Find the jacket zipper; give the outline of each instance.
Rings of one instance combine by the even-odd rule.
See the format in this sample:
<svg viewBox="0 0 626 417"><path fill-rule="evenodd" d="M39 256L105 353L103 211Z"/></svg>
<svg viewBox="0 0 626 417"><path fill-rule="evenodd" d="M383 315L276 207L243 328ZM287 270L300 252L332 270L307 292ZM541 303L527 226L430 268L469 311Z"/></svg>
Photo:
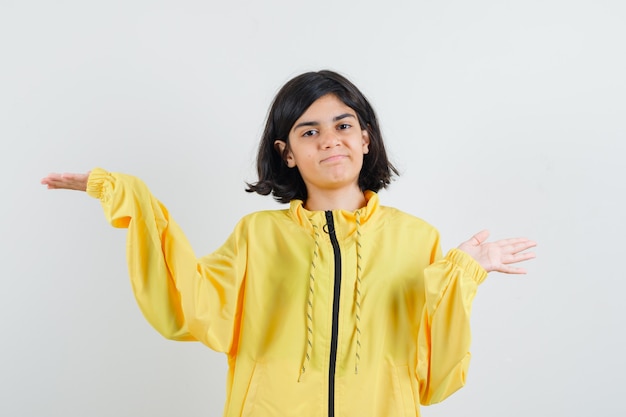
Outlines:
<svg viewBox="0 0 626 417"><path fill-rule="evenodd" d="M331 342L329 369L329 384L328 407L328 417L334 417L335 413L335 377L337 354L338 336L339 314L341 283L341 257L339 245L336 236L332 211L325 211L327 223L327 233L329 234L334 254L334 283Z"/></svg>

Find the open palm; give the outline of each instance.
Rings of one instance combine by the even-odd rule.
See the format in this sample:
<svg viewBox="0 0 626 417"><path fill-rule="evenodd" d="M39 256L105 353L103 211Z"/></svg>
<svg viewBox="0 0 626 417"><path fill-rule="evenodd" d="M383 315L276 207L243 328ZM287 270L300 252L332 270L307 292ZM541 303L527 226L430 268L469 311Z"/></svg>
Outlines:
<svg viewBox="0 0 626 417"><path fill-rule="evenodd" d="M532 252L524 252L528 249L536 246L536 242L526 238L517 238L505 239L492 242L485 242L489 236L488 230L484 230L471 237L468 241L462 243L458 248L471 256L488 272L494 271L511 274L526 274L526 269L512 265L534 258L535 254Z"/></svg>

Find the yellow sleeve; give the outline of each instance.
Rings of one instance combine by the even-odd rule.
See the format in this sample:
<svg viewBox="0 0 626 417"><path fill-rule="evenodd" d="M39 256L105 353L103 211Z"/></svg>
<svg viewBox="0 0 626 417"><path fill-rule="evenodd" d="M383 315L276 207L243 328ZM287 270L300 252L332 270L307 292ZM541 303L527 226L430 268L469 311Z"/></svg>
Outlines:
<svg viewBox="0 0 626 417"><path fill-rule="evenodd" d="M457 249L452 250L442 259L437 245L437 260L425 270L425 304L418 336L418 353L417 372L420 389L420 402L424 405L440 402L464 385L471 355L469 349L471 340L470 325L471 306L478 286L487 277L487 272L469 255Z"/></svg>
<svg viewBox="0 0 626 417"><path fill-rule="evenodd" d="M232 236L224 246L213 254L198 261L188 241L179 226L171 219L167 210L150 192L147 186L138 178L118 173L111 173L96 167L90 174L87 187L88 195L100 199L107 221L115 227L128 229L126 250L130 278L135 297L142 312L148 321L160 334L169 339L186 341L199 340L215 350L225 352L230 349L235 328L238 289L242 280L237 263L237 249L231 246L236 239Z"/></svg>

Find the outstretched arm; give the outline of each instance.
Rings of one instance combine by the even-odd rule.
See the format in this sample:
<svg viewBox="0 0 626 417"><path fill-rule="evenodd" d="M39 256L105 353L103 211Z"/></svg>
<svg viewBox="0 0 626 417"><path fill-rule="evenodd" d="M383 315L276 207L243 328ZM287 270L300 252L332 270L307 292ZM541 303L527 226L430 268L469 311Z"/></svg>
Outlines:
<svg viewBox="0 0 626 417"><path fill-rule="evenodd" d="M48 189L65 189L81 191L86 191L89 174L89 172L85 174L71 173L65 173L61 174L57 173L52 173L42 179L40 184L46 185Z"/></svg>
<svg viewBox="0 0 626 417"><path fill-rule="evenodd" d="M418 337L418 359L417 374L420 385L420 402L425 405L439 402L464 385L470 359L469 347L471 342L470 319L472 303L478 286L486 277L488 272L494 271L515 274L524 274L525 270L514 265L520 262L534 258L534 253L525 251L535 246L535 242L525 238L506 239L493 242L486 242L489 235L489 231L481 231L455 249L451 250L446 257L435 262L425 270L425 289L426 301Z"/></svg>
<svg viewBox="0 0 626 417"><path fill-rule="evenodd" d="M183 232L170 215L165 206L152 195L145 183L135 177L118 173L112 173L96 168L88 174L51 174L40 181L51 189L66 189L84 191L91 196L100 200L107 221L115 227L128 229L126 250L130 277L137 302L148 321L166 338L177 340L199 340L216 351L227 352L231 349L236 326L241 315L238 311L246 261L246 240L234 232L226 243L214 253L198 260Z"/></svg>
<svg viewBox="0 0 626 417"><path fill-rule="evenodd" d="M526 238L517 238L505 239L492 242L485 242L489 236L488 230L482 230L457 247L471 256L488 272L494 271L511 274L526 274L526 269L512 265L535 258L535 253L525 251L536 246L536 242Z"/></svg>
<svg viewBox="0 0 626 417"><path fill-rule="evenodd" d="M100 200L108 222L116 227L128 228L127 239L127 256L131 281L139 306L150 323L165 337L177 340L194 340L189 334L180 305L180 297L170 272L173 268L169 267L168 262L176 261L179 268L189 270L186 275L193 275L196 268L196 259L183 236L171 222L167 211L151 194L143 183L134 177L122 175L113 175L100 169L87 173L51 173L40 181L50 189L63 189L83 191ZM165 250L164 240L177 242L166 245L173 250Z"/></svg>

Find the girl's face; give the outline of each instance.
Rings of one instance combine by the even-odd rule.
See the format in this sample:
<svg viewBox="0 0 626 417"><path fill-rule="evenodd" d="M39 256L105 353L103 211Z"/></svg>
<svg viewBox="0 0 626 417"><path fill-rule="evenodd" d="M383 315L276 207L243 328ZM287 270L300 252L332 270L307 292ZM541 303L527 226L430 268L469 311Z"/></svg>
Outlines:
<svg viewBox="0 0 626 417"><path fill-rule="evenodd" d="M361 130L356 112L345 104L334 95L328 94L315 101L300 117L294 124L289 134L289 145L285 160L289 168L297 167L305 183L309 197L312 193L358 187L358 179L363 163L363 155L368 153L369 137L366 130ZM275 143L276 149L282 154L287 145L284 141L278 139Z"/></svg>

